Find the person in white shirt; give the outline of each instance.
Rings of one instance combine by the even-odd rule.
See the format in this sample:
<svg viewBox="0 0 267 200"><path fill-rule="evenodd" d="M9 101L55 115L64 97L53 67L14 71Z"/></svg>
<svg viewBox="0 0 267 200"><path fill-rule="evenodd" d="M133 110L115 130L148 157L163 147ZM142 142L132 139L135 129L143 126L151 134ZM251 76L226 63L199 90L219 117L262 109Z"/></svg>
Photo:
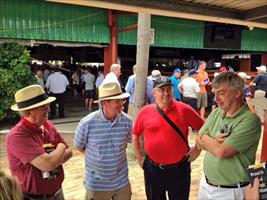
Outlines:
<svg viewBox="0 0 267 200"><path fill-rule="evenodd" d="M194 77L194 74L198 73L194 69L192 71L191 69L188 73L189 76L185 78L179 83L178 88L180 92L183 96L182 101L183 99L183 102L189 105L197 111L198 111L197 104L197 95L199 91L200 93L200 88L198 83Z"/></svg>
<svg viewBox="0 0 267 200"><path fill-rule="evenodd" d="M90 111L92 111L92 105L95 94L94 91L95 77L90 71L90 69L86 68L85 71L85 73L83 77L83 82L85 82L85 90L84 94L85 98L85 108L89 110Z"/></svg>
<svg viewBox="0 0 267 200"><path fill-rule="evenodd" d="M112 64L110 68L110 73L107 74L103 82L101 83L103 84L113 82L118 83L121 87L119 80L118 81L120 74L121 76L121 65L117 64Z"/></svg>
<svg viewBox="0 0 267 200"><path fill-rule="evenodd" d="M59 110L59 116L60 118L64 118L65 117L64 110L64 102L66 90L66 88L69 84L69 82L66 76L60 72L58 68L56 68L54 73L49 76L45 85L45 86L50 94L50 96L52 96L56 97L56 101L52 102L51 101L50 108L51 112L50 113L51 116L50 117L51 119L56 117L56 104L58 104Z"/></svg>
<svg viewBox="0 0 267 200"><path fill-rule="evenodd" d="M36 75L35 76L39 85L41 85L44 90L44 81L43 77L44 75L42 69L38 68L36 71Z"/></svg>
<svg viewBox="0 0 267 200"><path fill-rule="evenodd" d="M104 79L104 75L102 70L99 70L98 72L98 76L95 83L96 88L98 89L99 87L102 83Z"/></svg>

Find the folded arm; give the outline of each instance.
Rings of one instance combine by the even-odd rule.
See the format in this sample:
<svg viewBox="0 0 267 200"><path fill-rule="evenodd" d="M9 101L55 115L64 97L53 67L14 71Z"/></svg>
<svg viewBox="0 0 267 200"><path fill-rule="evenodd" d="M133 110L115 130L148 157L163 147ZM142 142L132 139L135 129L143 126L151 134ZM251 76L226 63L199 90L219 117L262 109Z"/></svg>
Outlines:
<svg viewBox="0 0 267 200"><path fill-rule="evenodd" d="M58 144L55 149L55 150L49 153L44 153L36 157L32 160L30 162L32 165L39 169L43 171L51 171L58 167L60 165L61 165L64 159L65 152L66 148L65 144L61 143L58 143Z"/></svg>
<svg viewBox="0 0 267 200"><path fill-rule="evenodd" d="M230 157L236 154L237 152L237 150L233 147L222 142L224 141L221 136L217 136L216 138L213 138L208 135L208 132L206 132L202 135L201 139L198 135L196 139L198 147L207 151L208 151L217 157L222 158Z"/></svg>

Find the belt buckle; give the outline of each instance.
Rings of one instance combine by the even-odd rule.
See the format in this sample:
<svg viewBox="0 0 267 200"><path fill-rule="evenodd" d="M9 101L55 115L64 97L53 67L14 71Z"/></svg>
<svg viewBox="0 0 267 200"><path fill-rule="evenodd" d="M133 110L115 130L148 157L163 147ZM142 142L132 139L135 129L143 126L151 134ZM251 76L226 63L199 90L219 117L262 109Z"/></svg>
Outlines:
<svg viewBox="0 0 267 200"><path fill-rule="evenodd" d="M163 170L165 165L166 164L159 164L159 166L158 164L159 168Z"/></svg>

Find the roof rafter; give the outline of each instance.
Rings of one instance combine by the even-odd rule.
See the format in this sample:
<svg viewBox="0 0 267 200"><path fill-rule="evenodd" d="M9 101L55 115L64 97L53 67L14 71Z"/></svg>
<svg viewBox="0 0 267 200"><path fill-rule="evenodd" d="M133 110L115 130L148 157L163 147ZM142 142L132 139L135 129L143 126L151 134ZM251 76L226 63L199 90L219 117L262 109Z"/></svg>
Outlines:
<svg viewBox="0 0 267 200"><path fill-rule="evenodd" d="M214 22L231 24L240 25L251 27L255 27L267 29L267 24L253 21L245 20L243 14L232 9L223 9L204 5L194 4L181 4L180 1L177 3L166 2L160 1L139 1L117 0L56 0L46 0L52 2L72 4L79 5L102 8L108 9L128 11L129 12L139 12L148 13L154 15L166 16L171 17L191 19L195 20L208 21ZM203 6L200 10L199 6Z"/></svg>

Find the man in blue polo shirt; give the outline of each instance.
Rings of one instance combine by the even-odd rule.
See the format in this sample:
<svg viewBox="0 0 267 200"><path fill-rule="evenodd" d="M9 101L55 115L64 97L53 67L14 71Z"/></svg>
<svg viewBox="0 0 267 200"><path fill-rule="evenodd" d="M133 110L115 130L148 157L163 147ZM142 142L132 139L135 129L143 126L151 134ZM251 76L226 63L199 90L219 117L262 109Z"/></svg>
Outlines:
<svg viewBox="0 0 267 200"><path fill-rule="evenodd" d="M179 101L181 100L180 91L179 93L178 86L180 82L181 72L182 71L178 68L176 68L173 73L173 74L170 78L172 85L173 96L174 98L175 99Z"/></svg>
<svg viewBox="0 0 267 200"><path fill-rule="evenodd" d="M74 146L79 150L85 153L85 178L84 182L86 190L86 199L89 200L93 199L96 200L110 199L125 200L129 200L131 197L131 190L128 175L128 168L126 154L127 143L131 143L131 136L132 122L130 118L126 113L122 112L123 102L125 98L129 97L129 93L122 93L119 83L112 82L103 84L99 87L99 100L103 108L91 113L81 120L76 130L73 142Z"/></svg>

